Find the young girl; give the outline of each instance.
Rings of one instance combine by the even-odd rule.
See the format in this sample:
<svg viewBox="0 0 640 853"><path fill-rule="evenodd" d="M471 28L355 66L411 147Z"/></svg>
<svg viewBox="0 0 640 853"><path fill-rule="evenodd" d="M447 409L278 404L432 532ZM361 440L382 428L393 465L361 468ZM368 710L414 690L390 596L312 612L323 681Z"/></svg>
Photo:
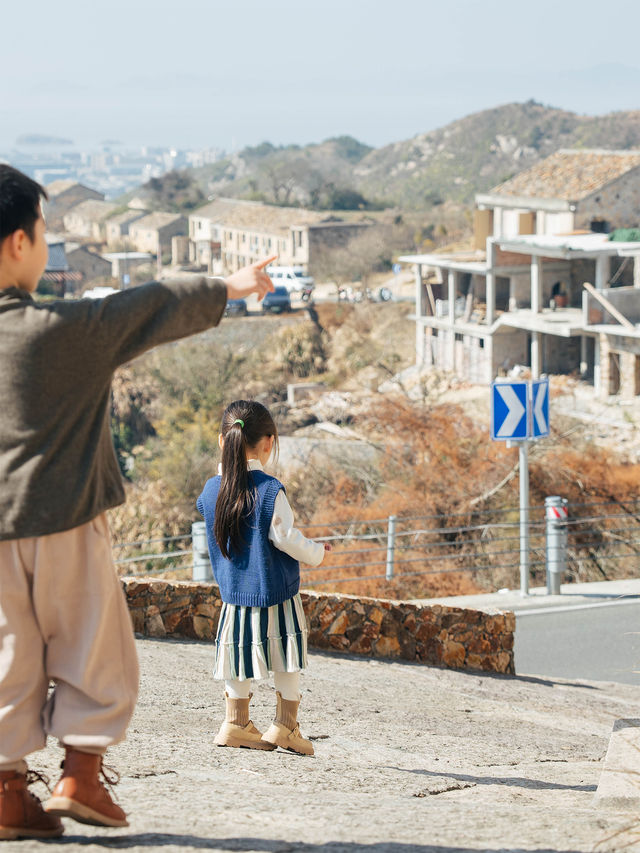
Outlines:
<svg viewBox="0 0 640 853"><path fill-rule="evenodd" d="M307 540L293 525L293 515L282 484L263 470L278 440L276 426L268 410L258 402L240 400L229 404L223 415L219 440L222 456L219 474L207 481L196 505L206 522L210 558L223 603L217 632L214 678L225 681L226 717L215 739L217 745L271 750L279 746L301 754L314 755L312 743L301 736L297 721L300 672L307 664L307 626L299 592L300 576L299 561L317 567L331 546ZM277 702L275 720L263 735L248 718L252 679L265 679L270 672L274 673Z"/></svg>

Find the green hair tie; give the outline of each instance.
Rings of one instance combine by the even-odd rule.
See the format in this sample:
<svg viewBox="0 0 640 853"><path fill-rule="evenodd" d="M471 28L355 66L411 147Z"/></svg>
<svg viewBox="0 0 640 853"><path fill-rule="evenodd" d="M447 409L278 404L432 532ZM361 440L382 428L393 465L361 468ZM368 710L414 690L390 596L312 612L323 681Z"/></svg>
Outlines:
<svg viewBox="0 0 640 853"><path fill-rule="evenodd" d="M244 428L244 424L245 425L243 420L238 418L232 423L232 426L238 423L240 424L241 428Z"/></svg>

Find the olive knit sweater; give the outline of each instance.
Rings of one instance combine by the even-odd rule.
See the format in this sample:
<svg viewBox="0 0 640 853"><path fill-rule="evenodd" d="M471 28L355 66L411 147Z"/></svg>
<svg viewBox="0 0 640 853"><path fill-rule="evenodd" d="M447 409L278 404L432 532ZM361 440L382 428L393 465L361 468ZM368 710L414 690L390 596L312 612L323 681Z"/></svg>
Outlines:
<svg viewBox="0 0 640 853"><path fill-rule="evenodd" d="M157 345L203 331L219 323L226 304L226 287L223 280L198 277L146 284L96 300L35 302L29 294L15 287L0 291L0 540L51 534L81 525L124 500L124 491L110 433L109 410L112 375L116 368Z"/></svg>

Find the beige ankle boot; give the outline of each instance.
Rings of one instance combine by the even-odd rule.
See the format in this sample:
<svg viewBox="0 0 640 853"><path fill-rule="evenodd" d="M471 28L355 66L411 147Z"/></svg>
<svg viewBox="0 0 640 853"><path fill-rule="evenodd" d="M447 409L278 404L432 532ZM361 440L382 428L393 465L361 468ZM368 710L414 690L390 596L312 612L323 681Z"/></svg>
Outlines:
<svg viewBox="0 0 640 853"><path fill-rule="evenodd" d="M273 744L263 741L261 732L253 724L249 718L249 704L253 694L245 699L230 698L225 691L226 711L225 719L214 741L219 746L240 747L265 750L272 750L277 747Z"/></svg>
<svg viewBox="0 0 640 853"><path fill-rule="evenodd" d="M302 737L297 720L297 716L300 699L295 701L283 699L280 692L276 692L277 700L276 718L262 738L263 742L305 755L314 755L314 749L310 741Z"/></svg>

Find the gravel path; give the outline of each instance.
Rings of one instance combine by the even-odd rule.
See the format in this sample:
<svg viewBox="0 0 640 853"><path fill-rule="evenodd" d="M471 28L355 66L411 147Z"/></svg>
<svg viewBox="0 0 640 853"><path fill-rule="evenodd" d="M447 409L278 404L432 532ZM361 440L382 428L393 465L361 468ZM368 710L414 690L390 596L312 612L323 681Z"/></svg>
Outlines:
<svg viewBox="0 0 640 853"><path fill-rule="evenodd" d="M316 757L308 758L285 753L215 748L212 741L224 711L219 688L210 677L212 646L191 642L139 640L138 645L143 677L140 700L127 741L112 750L108 760L123 774L117 793L132 822L128 829L107 831L66 821L67 836L48 845L71 852L103 847L136 850L304 851L311 853L350 851L502 851L525 850L584 851L621 849L622 841L603 841L635 817L636 849L640 849L639 816L595 810L593 800L614 719L638 715L639 689L628 685L471 674L416 665L313 654L303 682L302 731L315 739ZM267 727L274 703L273 690L263 682L255 691L252 716L258 727ZM32 758L32 765L56 777L60 752L54 745ZM3 849L43 850L43 842L12 842Z"/></svg>

